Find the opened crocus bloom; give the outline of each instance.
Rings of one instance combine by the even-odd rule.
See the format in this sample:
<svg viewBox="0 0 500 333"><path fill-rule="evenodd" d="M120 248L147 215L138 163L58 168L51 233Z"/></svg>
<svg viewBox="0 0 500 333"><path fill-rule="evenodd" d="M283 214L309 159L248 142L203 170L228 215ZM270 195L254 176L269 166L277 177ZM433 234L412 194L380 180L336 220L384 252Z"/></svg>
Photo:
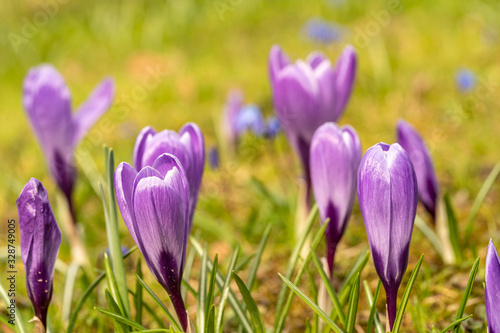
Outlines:
<svg viewBox="0 0 500 333"><path fill-rule="evenodd" d="M331 273L333 269L335 252L338 244L344 232L351 213L356 191L356 183L357 173L361 157L361 146L359 138L355 130L349 126L338 127L335 123L329 122L319 127L312 139L310 155L310 162L312 186L322 221L330 219L328 226L325 232L327 247L327 260Z"/></svg>
<svg viewBox="0 0 500 333"><path fill-rule="evenodd" d="M27 292L35 310L35 315L46 328L47 311L52 297L53 287L53 277L55 265L61 241L61 233L51 208L46 191L41 182L36 179L31 178L29 182L26 184L17 200L17 205L19 216L19 221L21 236L21 251L23 263L25 267L26 277Z"/></svg>
<svg viewBox="0 0 500 333"><path fill-rule="evenodd" d="M23 104L34 131L44 152L50 172L59 187L65 195L71 209L72 205L71 197L76 178L76 168L74 162L74 152L75 148L95 122L108 110L112 102L114 94L114 84L112 80L106 79L94 90L86 101L77 109L76 113L72 114L71 93L60 73L52 66L44 64L30 70L23 83Z"/></svg>
<svg viewBox="0 0 500 333"><path fill-rule="evenodd" d="M174 155L180 162L186 174L190 190L190 203L189 230L191 230L193 217L196 206L204 168L205 158L205 153L204 138L201 130L195 123L186 123L178 133L171 130L165 130L158 133L151 127L145 127L139 134L136 140L134 151L134 164L137 172L146 166L152 166L156 159L162 154L167 153Z"/></svg>
<svg viewBox="0 0 500 333"><path fill-rule="evenodd" d="M271 50L269 58L269 72L273 95L274 104L278 117L291 145L299 156L303 166L308 188L310 187L309 156L311 139L317 128L326 122L334 122L338 120L343 112L351 94L356 73L356 54L353 48L349 46L345 49L335 66L323 55L317 52L310 54L306 61L298 60L294 65L279 46L275 45Z"/></svg>
<svg viewBox="0 0 500 333"><path fill-rule="evenodd" d="M402 120L400 120L397 125L397 138L398 142L407 152L413 164L417 178L419 197L425 208L431 215L434 221L436 217L436 208L438 200L439 187L436 174L430 154L422 138L413 126Z"/></svg>
<svg viewBox="0 0 500 333"><path fill-rule="evenodd" d="M403 276L408 266L409 249L415 217L418 197L416 176L409 156L400 145L396 143L391 145L380 143L368 149L361 161L358 174L358 198L376 270L386 290L388 315L391 331L395 320L397 305L397 293Z"/></svg>
<svg viewBox="0 0 500 333"><path fill-rule="evenodd" d="M488 329L490 333L500 333L500 259L492 241L490 240L486 259L485 286L485 301Z"/></svg>
<svg viewBox="0 0 500 333"><path fill-rule="evenodd" d="M123 218L127 227L138 247L142 253L149 268L154 276L168 293L184 330L187 328L188 318L181 294L181 285L185 262L187 239L189 231L189 212L190 208L189 197L189 186L186 174L179 160L173 154L163 154L154 161L151 166L146 165L138 173L133 167L126 163L121 163L115 171L115 188L118 205Z"/></svg>

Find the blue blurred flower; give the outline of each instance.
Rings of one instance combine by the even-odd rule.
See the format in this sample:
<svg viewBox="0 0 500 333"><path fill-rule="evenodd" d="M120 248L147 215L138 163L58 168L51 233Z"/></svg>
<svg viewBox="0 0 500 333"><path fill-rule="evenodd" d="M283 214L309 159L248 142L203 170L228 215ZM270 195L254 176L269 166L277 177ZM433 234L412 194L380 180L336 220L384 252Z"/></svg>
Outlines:
<svg viewBox="0 0 500 333"><path fill-rule="evenodd" d="M219 155L218 150L216 146L212 146L209 151L209 163L210 167L212 170L216 170L219 168L220 164Z"/></svg>
<svg viewBox="0 0 500 333"><path fill-rule="evenodd" d="M474 87L476 83L477 80L475 75L471 70L467 69L461 69L457 71L456 76L456 82L458 89L462 92L466 92L471 91Z"/></svg>
<svg viewBox="0 0 500 333"><path fill-rule="evenodd" d="M304 26L304 30L307 36L312 40L316 42L327 44L340 40L341 36L341 31L338 26L317 18L315 18L307 21Z"/></svg>
<svg viewBox="0 0 500 333"><path fill-rule="evenodd" d="M249 130L255 134L256 136L260 136L264 134L265 125L264 124L264 119L261 110L255 105L244 105L240 110L237 116L235 124L236 134L241 135Z"/></svg>
<svg viewBox="0 0 500 333"><path fill-rule="evenodd" d="M274 115L269 118L268 118L266 126L266 131L265 133L266 137L271 139L275 137L280 133L282 129L281 124L277 116Z"/></svg>

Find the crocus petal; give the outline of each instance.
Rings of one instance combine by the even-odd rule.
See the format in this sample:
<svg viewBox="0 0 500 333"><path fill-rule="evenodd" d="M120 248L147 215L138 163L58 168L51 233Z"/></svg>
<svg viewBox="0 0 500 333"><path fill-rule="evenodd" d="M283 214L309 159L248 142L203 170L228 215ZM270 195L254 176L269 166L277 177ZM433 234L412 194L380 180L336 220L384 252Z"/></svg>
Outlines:
<svg viewBox="0 0 500 333"><path fill-rule="evenodd" d="M52 295L52 287L54 269L56 260L61 242L61 234L50 205L46 191L42 184L38 180L31 178L29 182L26 184L17 200L17 206L19 214L19 222L21 234L21 253L26 273L27 289L28 295L35 309L36 316L40 319L44 326L46 326L46 317L48 308Z"/></svg>
<svg viewBox="0 0 500 333"><path fill-rule="evenodd" d="M325 60L329 62L328 58L325 57L324 54L318 51L316 51L311 53L310 53L306 59L306 62L309 63L312 68L315 69Z"/></svg>
<svg viewBox="0 0 500 333"><path fill-rule="evenodd" d="M374 146L367 151L361 162L358 175L358 197L376 270L385 286L390 288L399 287L402 277L407 268L410 242L416 213L417 195L417 180L410 159L402 147L398 144L389 145L380 143Z"/></svg>
<svg viewBox="0 0 500 333"><path fill-rule="evenodd" d="M337 99L336 84L336 73L329 60L325 60L314 69L314 74L318 83L319 92L318 97L318 108L315 117L321 121L337 121L340 115L334 107Z"/></svg>
<svg viewBox="0 0 500 333"><path fill-rule="evenodd" d="M485 277L485 301L488 329L490 333L500 333L500 315L499 317L500 309L500 259L492 240L490 239L486 258Z"/></svg>
<svg viewBox="0 0 500 333"><path fill-rule="evenodd" d="M109 78L102 81L94 90L83 104L78 109L74 117L74 125L75 131L73 134L73 138L72 142L73 146L76 146L86 134L88 131L111 106L115 93L114 83L112 79Z"/></svg>
<svg viewBox="0 0 500 333"><path fill-rule="evenodd" d="M135 242L138 243L138 239L134 228L133 217L133 207L132 203L134 182L137 175L137 173L135 169L127 163L121 162L117 168L114 175L115 188L115 192L119 208L124 221Z"/></svg>
<svg viewBox="0 0 500 333"><path fill-rule="evenodd" d="M284 68L291 63L287 55L283 51L279 45L274 45L271 49L269 57L269 72L273 91L275 88L275 82L279 72Z"/></svg>
<svg viewBox="0 0 500 333"><path fill-rule="evenodd" d="M141 130L136 139L133 155L133 160L136 170L140 170L143 166L142 162L145 150L146 150L147 141L152 139L151 138L157 133L151 126L147 126Z"/></svg>
<svg viewBox="0 0 500 333"><path fill-rule="evenodd" d="M410 157L414 167L417 176L419 196L421 201L429 213L430 213L434 219L436 215L436 205L438 198L439 188L435 171L430 154L423 140L417 131L408 123L402 120L399 120L397 126L397 138L399 143L406 151Z"/></svg>
<svg viewBox="0 0 500 333"><path fill-rule="evenodd" d="M142 167L148 166L152 166L155 160L161 155L165 153L170 153L176 156L181 162L185 170L190 170L190 160L186 153L184 145L181 143L179 134L174 131L169 130L165 130L153 136L151 136L147 143L143 154Z"/></svg>
<svg viewBox="0 0 500 333"><path fill-rule="evenodd" d="M337 119L341 116L351 95L353 88L357 70L357 56L353 46L347 46L344 50L335 67L336 76L335 89L336 101L334 111Z"/></svg>

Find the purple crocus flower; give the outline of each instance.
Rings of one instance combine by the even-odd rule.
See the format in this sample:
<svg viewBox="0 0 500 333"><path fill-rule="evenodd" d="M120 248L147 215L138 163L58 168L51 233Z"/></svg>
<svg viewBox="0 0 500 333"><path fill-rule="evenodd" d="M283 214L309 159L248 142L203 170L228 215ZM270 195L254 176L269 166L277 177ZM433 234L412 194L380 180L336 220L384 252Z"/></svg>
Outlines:
<svg viewBox="0 0 500 333"><path fill-rule="evenodd" d="M264 134L265 128L264 119L261 111L259 107L253 104L249 104L242 107L239 112L236 119L235 127L236 135L240 136L249 130L257 136L260 136Z"/></svg>
<svg viewBox="0 0 500 333"><path fill-rule="evenodd" d="M394 323L397 306L397 292L408 264L409 249L415 217L418 197L416 176L409 156L400 145L396 143L391 145L380 143L367 150L360 164L358 175L358 198L376 270L385 288L387 299L387 307L391 332Z"/></svg>
<svg viewBox="0 0 500 333"><path fill-rule="evenodd" d="M272 87L274 104L278 117L291 145L299 155L309 190L310 186L309 157L309 148L312 137L317 128L326 122L337 121L343 112L351 94L356 73L357 63L356 53L351 46L346 47L335 66L322 54L318 52L311 53L305 61L299 60L293 64L279 46L275 44L270 51L269 64L270 81Z"/></svg>
<svg viewBox="0 0 500 333"><path fill-rule="evenodd" d="M110 108L114 95L114 82L110 79L105 79L97 86L85 102L77 109L76 113L72 114L71 93L60 73L52 66L44 64L30 69L23 83L23 104L34 131L44 152L50 172L59 187L65 195L72 210L72 202L71 197L76 178L76 169L73 156L75 148L95 122Z"/></svg>
<svg viewBox="0 0 500 333"><path fill-rule="evenodd" d="M486 313L488 325L488 329L490 333L499 333L500 331L500 259L497 251L491 239L490 240L487 253L485 272L485 299Z"/></svg>
<svg viewBox="0 0 500 333"><path fill-rule="evenodd" d="M187 328L188 318L181 294L181 285L185 262L187 241L190 225L189 221L190 199L188 179L180 161L173 154L162 154L150 166L146 165L138 172L130 165L122 162L115 171L115 189L118 205L125 223L135 242L142 253L150 270L169 295L184 330Z"/></svg>
<svg viewBox="0 0 500 333"><path fill-rule="evenodd" d="M25 267L27 291L34 308L36 316L40 321L46 328L47 311L52 297L53 285L53 277L55 264L61 242L61 233L51 208L46 191L41 182L35 178L31 178L25 186L17 200L17 207L19 215L19 221L21 236L21 252L23 263Z"/></svg>
<svg viewBox="0 0 500 333"><path fill-rule="evenodd" d="M435 221L436 215L436 207L438 200L439 187L436 174L430 154L422 138L413 126L401 119L397 124L397 138L398 142L405 150L408 154L412 162L417 177L419 198L428 212L429 212Z"/></svg>
<svg viewBox="0 0 500 333"><path fill-rule="evenodd" d="M225 136L229 143L234 147L237 143L238 133L236 127L237 118L240 111L243 105L244 100L243 91L236 89L229 91L227 96L226 103L224 109L222 124L222 128Z"/></svg>
<svg viewBox="0 0 500 333"><path fill-rule="evenodd" d="M325 235L327 246L327 261L331 272L333 272L335 251L347 225L355 198L357 173L361 157L361 146L359 138L355 130L350 126L344 126L340 128L333 122L328 122L318 128L313 136L310 154L310 162L312 186L322 221L330 219Z"/></svg>
<svg viewBox="0 0 500 333"><path fill-rule="evenodd" d="M137 137L134 149L134 165L137 171L139 171L146 166L152 166L156 159L161 155L165 153L169 153L177 157L186 173L190 189L190 211L189 218L191 231L192 222L196 206L204 168L205 158L205 150L203 133L199 127L193 123L187 123L180 129L179 133L171 130L165 130L158 133L151 127L146 127L141 131Z"/></svg>

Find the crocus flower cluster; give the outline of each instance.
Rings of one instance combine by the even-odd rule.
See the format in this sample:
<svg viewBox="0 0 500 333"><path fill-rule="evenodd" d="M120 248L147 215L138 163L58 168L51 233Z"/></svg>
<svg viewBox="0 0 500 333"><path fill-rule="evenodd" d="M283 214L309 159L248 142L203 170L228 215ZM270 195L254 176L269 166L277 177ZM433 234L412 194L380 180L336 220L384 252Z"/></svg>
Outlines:
<svg viewBox="0 0 500 333"><path fill-rule="evenodd" d="M490 240L487 253L485 273L485 301L488 329L490 333L499 333L500 331L500 258L492 240Z"/></svg>
<svg viewBox="0 0 500 333"><path fill-rule="evenodd" d="M436 207L438 202L439 188L436 174L430 154L422 138L413 126L401 119L397 124L397 141L407 152L412 162L417 177L418 187L418 192L420 200L426 209L431 215L434 221L436 217Z"/></svg>
<svg viewBox="0 0 500 333"><path fill-rule="evenodd" d="M61 241L61 233L51 208L46 191L41 182L36 179L31 178L23 189L17 201L17 207L19 215L19 221L21 236L21 251L23 263L25 267L27 292L35 310L35 315L46 328L47 312L52 297L53 287L53 277L55 265Z"/></svg>
<svg viewBox="0 0 500 333"><path fill-rule="evenodd" d="M76 177L76 168L74 162L74 152L75 148L95 122L110 108L114 95L114 82L110 79L106 79L99 84L84 103L77 109L76 113L72 114L71 93L60 73L50 65L41 65L30 70L23 83L23 105L35 133L44 152L50 172L59 187L65 195L71 208L73 203L71 199Z"/></svg>
<svg viewBox="0 0 500 333"><path fill-rule="evenodd" d="M353 48L349 46L345 49L335 66L323 54L316 52L309 55L306 61L299 60L293 64L279 46L275 45L271 49L269 59L269 72L274 104L277 115L291 145L299 156L303 167L306 180L309 188L310 184L309 156L312 137L317 128L326 122L337 121L343 112L351 94L353 88L357 65L356 54Z"/></svg>
<svg viewBox="0 0 500 333"><path fill-rule="evenodd" d="M329 122L319 127L312 139L310 155L310 162L312 186L322 221L330 219L328 226L325 232L327 247L327 261L331 272L333 271L335 251L347 225L355 198L357 173L361 157L361 146L359 138L355 130L349 126L338 127L335 123Z"/></svg>
<svg viewBox="0 0 500 333"><path fill-rule="evenodd" d="M358 176L358 198L376 270L384 286L386 292L388 317L391 330L394 324L397 308L397 293L403 276L408 266L409 249L415 217L418 197L416 176L409 156L400 145L396 143L391 145L380 143L367 150L360 164Z"/></svg>

